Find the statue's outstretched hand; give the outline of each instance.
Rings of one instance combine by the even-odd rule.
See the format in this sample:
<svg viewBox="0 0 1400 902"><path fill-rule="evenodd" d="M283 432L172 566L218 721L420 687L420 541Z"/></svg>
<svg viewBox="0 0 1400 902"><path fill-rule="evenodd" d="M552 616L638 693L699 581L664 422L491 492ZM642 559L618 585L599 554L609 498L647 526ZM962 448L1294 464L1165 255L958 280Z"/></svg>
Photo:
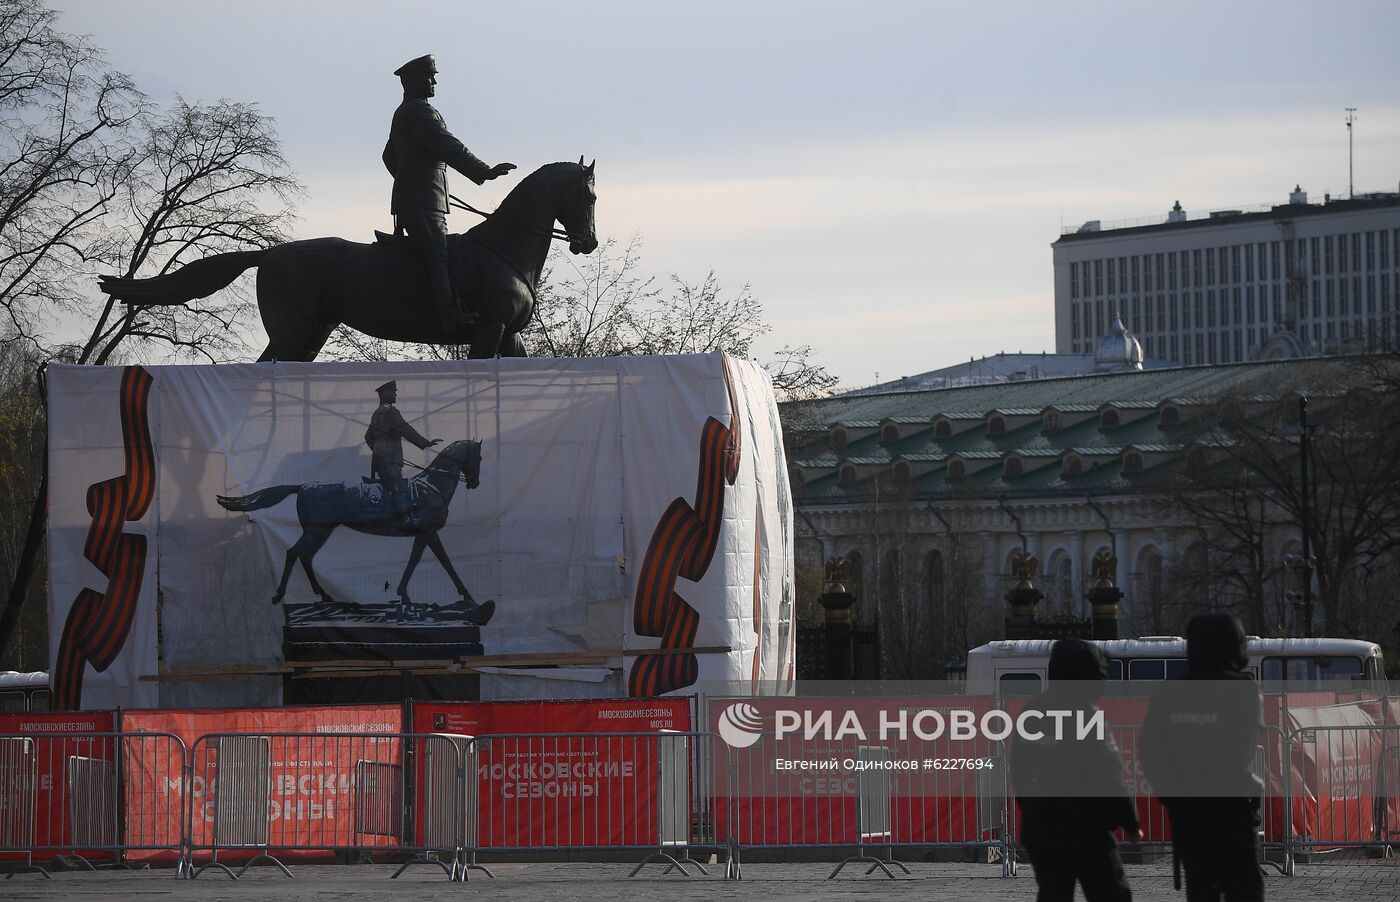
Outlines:
<svg viewBox="0 0 1400 902"><path fill-rule="evenodd" d="M517 168L516 164L503 162L496 165L491 168L487 177L488 179L494 179L504 175Z"/></svg>
<svg viewBox="0 0 1400 902"><path fill-rule="evenodd" d="M442 439L431 439L426 447L430 448L442 443Z"/></svg>

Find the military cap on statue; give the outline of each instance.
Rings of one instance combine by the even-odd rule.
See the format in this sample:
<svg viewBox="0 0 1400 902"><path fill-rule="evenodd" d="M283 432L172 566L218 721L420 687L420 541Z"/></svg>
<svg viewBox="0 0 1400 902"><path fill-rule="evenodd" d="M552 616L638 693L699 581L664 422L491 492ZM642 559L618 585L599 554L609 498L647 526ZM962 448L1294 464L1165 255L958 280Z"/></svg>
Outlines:
<svg viewBox="0 0 1400 902"><path fill-rule="evenodd" d="M377 393L382 396L389 393L396 393L397 391L396 381L390 381L376 388Z"/></svg>
<svg viewBox="0 0 1400 902"><path fill-rule="evenodd" d="M414 59L406 63L396 70L393 74L400 77L411 77L434 74L438 71L432 53Z"/></svg>

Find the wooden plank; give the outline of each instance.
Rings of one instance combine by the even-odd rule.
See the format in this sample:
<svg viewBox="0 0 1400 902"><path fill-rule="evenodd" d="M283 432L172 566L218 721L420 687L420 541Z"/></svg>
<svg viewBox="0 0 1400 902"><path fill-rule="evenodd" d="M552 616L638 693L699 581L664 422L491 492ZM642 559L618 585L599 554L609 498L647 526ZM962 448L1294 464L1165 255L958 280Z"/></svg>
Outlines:
<svg viewBox="0 0 1400 902"><path fill-rule="evenodd" d="M603 664L610 658L727 653L732 650L730 646L702 646L682 649L641 649L614 651L505 654L463 657L454 659L389 660L375 659L337 659L321 661L290 661L277 665L234 664L186 665L164 668L157 674L139 677L144 681L224 681L256 676L265 676L292 673L297 679L314 676L324 678L381 675L408 672L418 675L439 675L455 673L475 673L479 667L544 667L563 664Z"/></svg>

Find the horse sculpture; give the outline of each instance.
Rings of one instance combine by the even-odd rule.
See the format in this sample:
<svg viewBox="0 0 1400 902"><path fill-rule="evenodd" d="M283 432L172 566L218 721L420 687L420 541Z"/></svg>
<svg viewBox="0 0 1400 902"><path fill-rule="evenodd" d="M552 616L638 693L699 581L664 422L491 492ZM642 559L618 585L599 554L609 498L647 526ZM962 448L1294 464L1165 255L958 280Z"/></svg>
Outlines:
<svg viewBox="0 0 1400 902"><path fill-rule="evenodd" d="M448 236L452 283L473 323L456 327L440 321L433 310L423 263L405 238L384 236L375 244L354 243L340 238L322 238L290 242L263 250L216 254L188 264L171 273L147 279L101 278L101 289L114 298L135 306L174 306L205 297L229 285L245 270L258 266L257 301L269 342L259 360L313 361L335 327L342 324L380 339L470 346L470 357L526 356L519 335L533 316L537 286L557 221L564 227L571 252L587 254L596 249L594 167L581 161L546 164L520 182L485 221L465 233Z"/></svg>
<svg viewBox="0 0 1400 902"><path fill-rule="evenodd" d="M461 594L461 602L450 609L470 622L484 625L495 611L494 601L477 604L457 574L436 533L446 524L449 505L459 480L472 490L480 484L481 444L476 441L457 441L444 448L424 471L409 481L409 504L406 511L394 512L381 486L370 482L349 485L341 483L272 486L241 497L216 496L219 504L227 510L242 512L270 508L294 493L297 497L297 516L303 531L299 539L289 548L273 604L283 601L294 563L300 560L314 593L327 605L339 605L320 585L313 570L313 557L340 525L371 535L412 537L415 541L397 590L401 604L409 606L408 583L425 549L431 549Z"/></svg>

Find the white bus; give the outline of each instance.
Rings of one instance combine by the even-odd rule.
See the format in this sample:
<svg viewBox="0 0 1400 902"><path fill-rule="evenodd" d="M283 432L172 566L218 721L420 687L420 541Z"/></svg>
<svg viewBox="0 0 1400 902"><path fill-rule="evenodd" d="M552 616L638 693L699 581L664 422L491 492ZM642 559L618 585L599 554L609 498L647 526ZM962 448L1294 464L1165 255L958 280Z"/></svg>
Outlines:
<svg viewBox="0 0 1400 902"><path fill-rule="evenodd" d="M45 711L49 710L50 691L48 674L43 672L30 672L0 671L0 712L16 712Z"/></svg>
<svg viewBox="0 0 1400 902"><path fill-rule="evenodd" d="M1250 636L1247 641L1248 668L1261 681L1344 681L1368 687L1379 687L1386 677L1380 646L1363 640L1318 638L1308 639L1267 639ZM1043 686L1053 640L997 640L969 651L967 662L967 693L972 694L1035 694ZM1180 675L1187 671L1186 640L1173 635L1096 642L1109 657L1109 681L1159 681Z"/></svg>

